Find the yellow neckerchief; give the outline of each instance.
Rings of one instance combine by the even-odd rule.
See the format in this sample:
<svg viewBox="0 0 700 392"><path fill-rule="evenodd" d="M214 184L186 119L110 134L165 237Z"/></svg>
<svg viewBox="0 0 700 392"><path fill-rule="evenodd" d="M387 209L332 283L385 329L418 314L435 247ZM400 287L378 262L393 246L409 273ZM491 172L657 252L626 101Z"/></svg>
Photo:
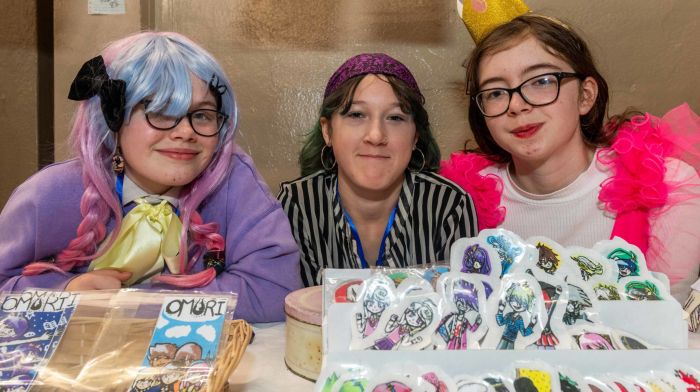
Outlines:
<svg viewBox="0 0 700 392"><path fill-rule="evenodd" d="M157 201L153 196L148 195L132 200L137 204L122 220L121 226L116 238L111 247L102 255L91 262L88 270L111 269L131 272L133 276L123 284L129 286L146 280L162 271L165 264L172 273L179 273L180 269L179 246L179 239L182 228L182 223L167 200L162 200L155 205L146 200ZM124 183L125 192L124 204L131 203L130 197L126 193L143 192L125 176Z"/></svg>

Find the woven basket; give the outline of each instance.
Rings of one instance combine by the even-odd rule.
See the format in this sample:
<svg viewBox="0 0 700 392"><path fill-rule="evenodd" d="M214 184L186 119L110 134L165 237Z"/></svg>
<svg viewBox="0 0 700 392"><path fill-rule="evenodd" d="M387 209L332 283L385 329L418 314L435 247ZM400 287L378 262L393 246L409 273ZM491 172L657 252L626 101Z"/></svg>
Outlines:
<svg viewBox="0 0 700 392"><path fill-rule="evenodd" d="M31 391L121 391L127 391L136 376L147 351L156 319L107 319L99 317L73 317L57 349L46 368L39 375ZM209 378L207 391L211 392L228 390L227 379L237 366L251 338L252 328L243 320L227 321L224 329L225 339ZM102 347L95 347L99 340Z"/></svg>

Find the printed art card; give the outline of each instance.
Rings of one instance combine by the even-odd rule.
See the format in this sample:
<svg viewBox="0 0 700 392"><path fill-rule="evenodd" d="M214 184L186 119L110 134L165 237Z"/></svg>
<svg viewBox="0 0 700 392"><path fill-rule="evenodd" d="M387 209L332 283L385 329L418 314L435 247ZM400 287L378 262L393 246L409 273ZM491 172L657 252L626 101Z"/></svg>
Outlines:
<svg viewBox="0 0 700 392"><path fill-rule="evenodd" d="M79 297L77 293L37 290L27 290L21 293L11 294L4 297L0 305L0 391L29 391L37 376L48 363L59 344L78 302Z"/></svg>
<svg viewBox="0 0 700 392"><path fill-rule="evenodd" d="M208 378L215 363L224 326L229 298L199 295L201 296L171 296L165 297L148 350L142 363L142 368L128 391L170 391L185 390L194 392L199 391L206 391Z"/></svg>

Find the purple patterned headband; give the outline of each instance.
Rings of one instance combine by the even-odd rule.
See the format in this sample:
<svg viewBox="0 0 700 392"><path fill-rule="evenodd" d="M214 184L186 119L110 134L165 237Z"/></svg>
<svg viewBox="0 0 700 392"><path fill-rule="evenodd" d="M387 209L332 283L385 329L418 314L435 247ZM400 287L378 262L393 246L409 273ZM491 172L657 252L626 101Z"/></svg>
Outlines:
<svg viewBox="0 0 700 392"><path fill-rule="evenodd" d="M330 78L325 89L324 98L328 97L344 83L351 78L359 75L372 74L381 74L394 76L402 81L411 89L417 92L423 98L417 83L413 76L406 66L397 60L383 53L365 53L354 56L343 63Z"/></svg>

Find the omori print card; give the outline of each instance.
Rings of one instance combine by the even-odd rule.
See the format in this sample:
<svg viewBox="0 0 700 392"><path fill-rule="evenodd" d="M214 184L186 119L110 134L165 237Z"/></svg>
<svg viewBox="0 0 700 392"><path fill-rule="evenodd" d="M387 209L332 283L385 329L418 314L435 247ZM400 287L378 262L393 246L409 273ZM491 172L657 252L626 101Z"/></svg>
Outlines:
<svg viewBox="0 0 700 392"><path fill-rule="evenodd" d="M201 296L191 296L165 297L148 350L142 363L143 367L134 381L129 391L169 391L174 390L205 391L207 381L215 363L226 317L229 297Z"/></svg>
<svg viewBox="0 0 700 392"><path fill-rule="evenodd" d="M0 390L17 391L29 391L37 376L47 364L58 346L78 302L79 297L77 293L36 290L27 290L23 292L5 296L0 304Z"/></svg>

